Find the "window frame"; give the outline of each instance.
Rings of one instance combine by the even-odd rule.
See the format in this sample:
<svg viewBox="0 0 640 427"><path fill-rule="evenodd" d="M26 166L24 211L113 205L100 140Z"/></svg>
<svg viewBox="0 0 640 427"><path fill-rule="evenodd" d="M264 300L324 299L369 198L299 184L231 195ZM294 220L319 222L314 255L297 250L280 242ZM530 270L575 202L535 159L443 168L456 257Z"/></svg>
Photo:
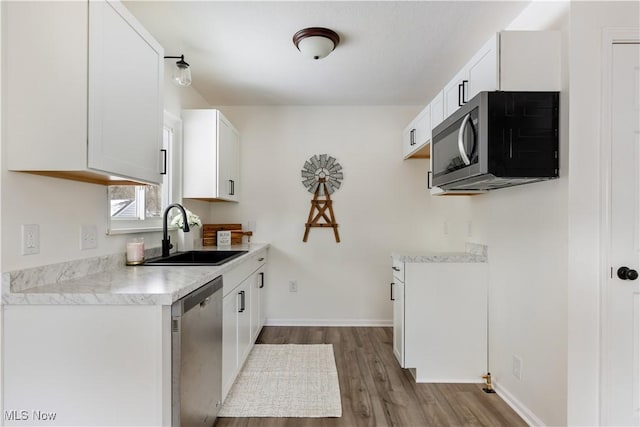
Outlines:
<svg viewBox="0 0 640 427"><path fill-rule="evenodd" d="M163 149L167 150L167 175L162 186L162 210L172 203L175 203L181 200L181 179L182 173L181 169L182 159L181 153L182 143L182 120L178 117L164 110L163 123ZM110 207L109 187L106 192L107 202L107 235L128 234L162 231L162 218L155 217L142 220L138 219L118 219L114 220L111 216ZM169 130L171 136L167 142L164 137L165 130Z"/></svg>

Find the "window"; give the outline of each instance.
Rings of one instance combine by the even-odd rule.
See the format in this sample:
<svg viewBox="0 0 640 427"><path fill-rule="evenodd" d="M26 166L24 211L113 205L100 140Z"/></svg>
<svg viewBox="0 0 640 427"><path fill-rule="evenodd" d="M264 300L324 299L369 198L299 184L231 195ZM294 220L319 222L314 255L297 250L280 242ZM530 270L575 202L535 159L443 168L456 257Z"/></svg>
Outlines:
<svg viewBox="0 0 640 427"><path fill-rule="evenodd" d="M164 210L175 198L177 191L171 191L175 188L179 188L179 182L176 178L179 174L179 159L172 154L179 151L181 131L181 120L165 111L163 131L163 148L166 152L166 172L163 176L162 185L114 185L108 187L109 215L109 234L113 234L143 232L160 230L162 226L162 217Z"/></svg>

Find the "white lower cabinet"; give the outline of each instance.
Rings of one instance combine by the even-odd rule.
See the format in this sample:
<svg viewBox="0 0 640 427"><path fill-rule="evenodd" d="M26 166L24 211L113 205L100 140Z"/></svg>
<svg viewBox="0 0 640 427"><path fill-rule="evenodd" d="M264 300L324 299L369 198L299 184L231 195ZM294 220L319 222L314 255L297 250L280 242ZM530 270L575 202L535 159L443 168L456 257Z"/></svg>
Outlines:
<svg viewBox="0 0 640 427"><path fill-rule="evenodd" d="M250 339L250 312L246 307L250 303L248 283L250 279L248 279L223 298L223 372L222 376L223 386L223 398L226 396L231 387L241 365L240 361L244 361L250 350L252 342Z"/></svg>
<svg viewBox="0 0 640 427"><path fill-rule="evenodd" d="M43 425L52 426L171 426L172 389L171 366L171 306L150 305L3 305L3 426Z"/></svg>
<svg viewBox="0 0 640 427"><path fill-rule="evenodd" d="M2 305L1 315L3 359L2 398L4 426L44 425L53 426L170 426L172 421L172 317L170 305L114 305L52 304L48 305ZM223 291L226 295L223 300L223 390L226 395L264 323L263 313L256 322L252 322L252 304L261 304L262 296L253 291L265 267L268 251L264 249L256 252L223 275ZM245 292L243 312L241 293ZM159 267L135 267L154 269Z"/></svg>
<svg viewBox="0 0 640 427"><path fill-rule="evenodd" d="M263 299L264 299L263 295L265 287L265 268L261 267L252 277L250 290L251 310L251 338L254 343L256 340L265 322L263 305L264 305Z"/></svg>
<svg viewBox="0 0 640 427"><path fill-rule="evenodd" d="M482 382L481 376L487 372L487 323L488 269L486 263L430 262L401 263L394 262L394 281L392 287L394 331L393 343L394 353L402 368L412 368L417 382Z"/></svg>
<svg viewBox="0 0 640 427"><path fill-rule="evenodd" d="M238 298L236 293L231 293L224 297L223 302L223 336L222 367L223 365L222 379L223 399L227 394L235 378L238 356L238 339L237 335L238 323Z"/></svg>
<svg viewBox="0 0 640 427"><path fill-rule="evenodd" d="M404 283L397 281L392 282L392 296L391 296L393 303L393 351L395 356L399 362L401 367L405 366L404 358L405 348L404 338L405 330L404 297Z"/></svg>
<svg viewBox="0 0 640 427"><path fill-rule="evenodd" d="M223 309L223 338L222 383L223 401L230 390L264 324L262 294L264 287L264 272L266 260L266 251L258 254L254 258L238 268L233 270L227 275L223 275L224 288Z"/></svg>

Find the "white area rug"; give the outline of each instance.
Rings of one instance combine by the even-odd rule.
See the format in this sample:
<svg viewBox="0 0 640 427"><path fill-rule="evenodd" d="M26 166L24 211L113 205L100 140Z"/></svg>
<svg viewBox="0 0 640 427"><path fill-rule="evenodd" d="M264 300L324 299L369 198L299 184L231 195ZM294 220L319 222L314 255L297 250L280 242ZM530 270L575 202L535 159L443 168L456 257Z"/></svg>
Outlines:
<svg viewBox="0 0 640 427"><path fill-rule="evenodd" d="M232 387L218 416L225 417L340 417L342 413L339 385L332 344L314 345L274 345L260 344L254 346L243 368Z"/></svg>

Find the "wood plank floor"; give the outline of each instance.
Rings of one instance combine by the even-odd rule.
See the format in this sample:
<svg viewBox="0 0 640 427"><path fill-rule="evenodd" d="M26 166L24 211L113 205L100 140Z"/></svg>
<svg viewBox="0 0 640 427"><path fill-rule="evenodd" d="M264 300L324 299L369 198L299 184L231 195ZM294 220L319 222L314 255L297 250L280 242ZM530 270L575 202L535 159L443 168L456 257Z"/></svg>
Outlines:
<svg viewBox="0 0 640 427"><path fill-rule="evenodd" d="M340 386L343 412L341 418L218 418L215 427L353 427L366 426L376 427L463 426L524 426L528 425L496 394L484 394L481 384L416 384L409 371L400 368L392 352L392 329L379 327L265 327L256 342L262 344L333 344Z"/></svg>

